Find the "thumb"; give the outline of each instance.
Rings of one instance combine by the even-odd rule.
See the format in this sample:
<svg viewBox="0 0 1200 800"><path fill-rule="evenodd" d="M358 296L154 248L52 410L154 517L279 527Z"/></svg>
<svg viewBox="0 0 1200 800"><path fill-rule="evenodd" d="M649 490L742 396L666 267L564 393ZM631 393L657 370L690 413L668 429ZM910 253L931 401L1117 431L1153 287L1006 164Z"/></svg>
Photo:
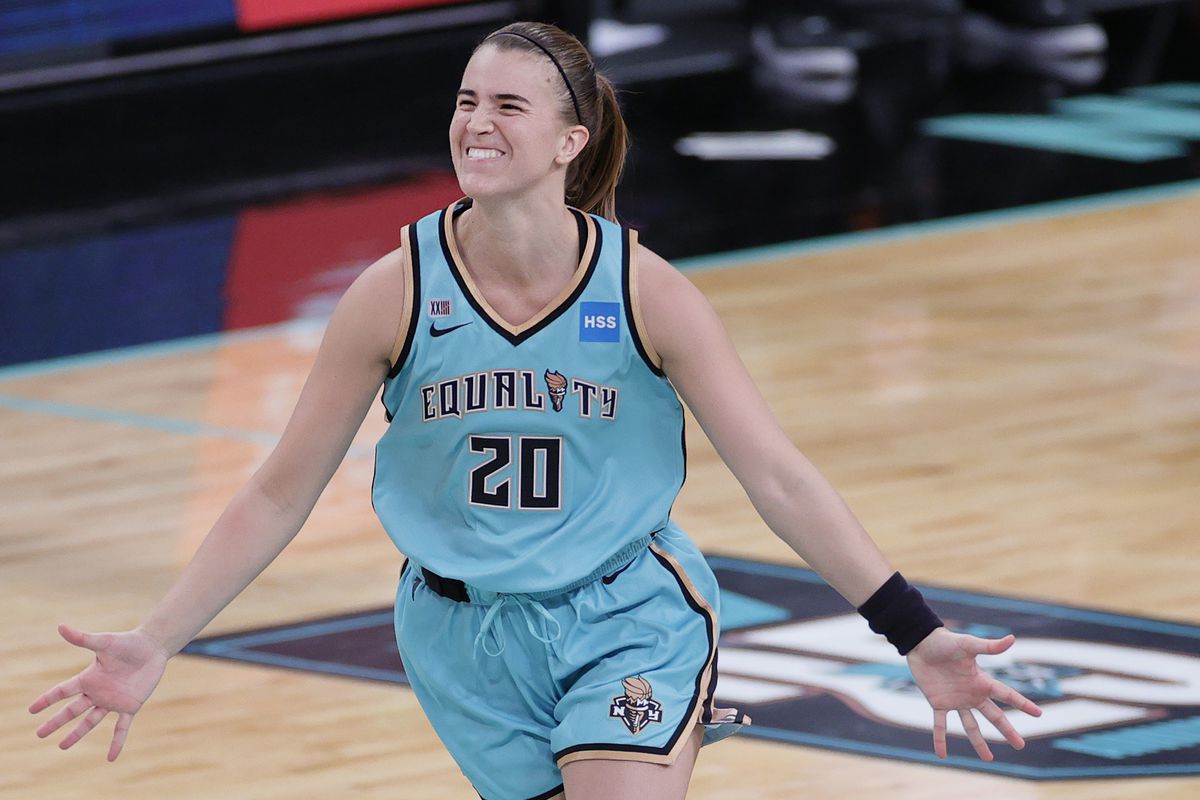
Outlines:
<svg viewBox="0 0 1200 800"><path fill-rule="evenodd" d="M64 623L58 625L58 631L65 640L74 645L96 651L102 649L107 643L107 636L100 634L91 634L75 629Z"/></svg>
<svg viewBox="0 0 1200 800"><path fill-rule="evenodd" d="M989 639L975 638L972 643L977 654L984 655L995 655L1007 651L1015 642L1015 635L1009 634L1004 637L999 639Z"/></svg>

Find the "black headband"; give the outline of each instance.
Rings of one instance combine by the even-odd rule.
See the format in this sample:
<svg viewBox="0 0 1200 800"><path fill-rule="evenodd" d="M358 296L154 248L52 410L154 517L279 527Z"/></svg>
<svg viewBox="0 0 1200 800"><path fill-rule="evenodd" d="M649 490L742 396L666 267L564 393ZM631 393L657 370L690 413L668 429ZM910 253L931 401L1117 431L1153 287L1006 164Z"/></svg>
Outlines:
<svg viewBox="0 0 1200 800"><path fill-rule="evenodd" d="M520 37L530 42L542 50L552 62L559 72L571 96L572 102L580 124L583 124L580 109L575 92L564 70L557 60L546 47L534 39L527 35L513 31L501 31L488 36L487 38L498 35L512 35Z"/></svg>

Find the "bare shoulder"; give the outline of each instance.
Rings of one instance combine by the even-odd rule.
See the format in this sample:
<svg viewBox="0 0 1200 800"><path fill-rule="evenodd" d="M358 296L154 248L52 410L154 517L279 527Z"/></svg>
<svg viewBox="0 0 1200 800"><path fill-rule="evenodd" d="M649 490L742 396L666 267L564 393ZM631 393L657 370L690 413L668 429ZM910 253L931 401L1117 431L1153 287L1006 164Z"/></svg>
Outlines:
<svg viewBox="0 0 1200 800"><path fill-rule="evenodd" d="M372 360L379 359L386 361L390 357L404 310L408 304L408 283L403 247L397 247L368 266L353 282L339 302L330 323L330 331L339 330L358 349L364 349L370 353Z"/></svg>
<svg viewBox="0 0 1200 800"><path fill-rule="evenodd" d="M397 299L395 292L399 292L402 300L405 287L405 264L403 247L397 247L374 262L365 269L356 280L355 284L364 284L366 289L382 292L387 299L393 301Z"/></svg>
<svg viewBox="0 0 1200 800"><path fill-rule="evenodd" d="M694 308L697 304L706 305L706 301L702 293L684 273L659 255L643 245L638 246L638 261L637 288L642 309L646 317L648 326L653 326L649 321L651 316L672 320Z"/></svg>
<svg viewBox="0 0 1200 800"><path fill-rule="evenodd" d="M689 343L695 336L698 325L703 325L712 315L711 307L705 297L687 276L665 259L640 243L638 249L637 293L643 339L648 340L653 360L666 367L690 347Z"/></svg>
<svg viewBox="0 0 1200 800"><path fill-rule="evenodd" d="M693 286L683 273L665 259L639 242L638 247L638 288L644 302L653 301L664 296L669 298L673 293Z"/></svg>

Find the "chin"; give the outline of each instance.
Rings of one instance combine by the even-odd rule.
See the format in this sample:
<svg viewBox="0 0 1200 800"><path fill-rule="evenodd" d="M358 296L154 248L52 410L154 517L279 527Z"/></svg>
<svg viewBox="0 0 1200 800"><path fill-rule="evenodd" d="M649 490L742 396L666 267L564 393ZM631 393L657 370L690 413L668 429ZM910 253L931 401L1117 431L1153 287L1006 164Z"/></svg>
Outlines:
<svg viewBox="0 0 1200 800"><path fill-rule="evenodd" d="M479 180L477 176L459 177L458 183L463 194L475 200L485 199L498 199L505 198L520 194L522 190L520 186L514 186L507 182L502 183L497 181Z"/></svg>
<svg viewBox="0 0 1200 800"><path fill-rule="evenodd" d="M484 196L493 193L497 190L496 181L487 179L475 173L469 171L467 172L459 172L457 175L459 186L465 194L473 197L478 196Z"/></svg>

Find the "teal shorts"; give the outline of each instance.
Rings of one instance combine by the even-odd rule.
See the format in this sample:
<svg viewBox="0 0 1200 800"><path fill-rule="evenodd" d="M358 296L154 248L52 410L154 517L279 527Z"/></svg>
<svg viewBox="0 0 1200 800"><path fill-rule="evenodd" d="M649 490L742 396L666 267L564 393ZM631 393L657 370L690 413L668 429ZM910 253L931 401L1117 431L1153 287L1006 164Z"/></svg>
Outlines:
<svg viewBox="0 0 1200 800"><path fill-rule="evenodd" d="M616 759L672 764L697 724L705 726L705 745L734 733L750 720L735 710L714 708L720 594L715 577L690 537L672 523L640 543L586 584L554 594L528 595L496 594L458 583L454 592L411 560L402 569L395 607L396 637L408 679L431 724L471 784L485 800L547 800L563 794L562 766L578 759Z"/></svg>

